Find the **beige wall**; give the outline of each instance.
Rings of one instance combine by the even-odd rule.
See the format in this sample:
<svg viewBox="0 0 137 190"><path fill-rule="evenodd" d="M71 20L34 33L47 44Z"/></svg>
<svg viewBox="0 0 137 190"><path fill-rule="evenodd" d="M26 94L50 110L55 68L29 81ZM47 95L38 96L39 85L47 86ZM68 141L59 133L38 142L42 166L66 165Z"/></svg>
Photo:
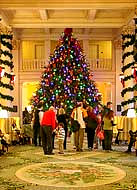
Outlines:
<svg viewBox="0 0 137 190"><path fill-rule="evenodd" d="M99 58L104 58L111 59L112 57L112 45L111 41L98 41L90 40L89 43L89 52L90 50L89 55L89 57L92 58L97 58L97 45L99 48L99 53L98 51L99 55Z"/></svg>
<svg viewBox="0 0 137 190"><path fill-rule="evenodd" d="M25 82L23 83L22 92L22 98L23 96L22 101L22 110L26 109L24 108L30 105L30 99L32 98L33 92L34 94L36 90L37 90L39 82Z"/></svg>
<svg viewBox="0 0 137 190"><path fill-rule="evenodd" d="M27 40L29 41L23 41L22 44L22 58L25 59L38 59L36 58L44 59L45 57L44 42L45 41L31 41Z"/></svg>
<svg viewBox="0 0 137 190"><path fill-rule="evenodd" d="M102 102L105 106L108 101L112 101L112 86L110 82L96 82L96 85L99 91L102 95Z"/></svg>

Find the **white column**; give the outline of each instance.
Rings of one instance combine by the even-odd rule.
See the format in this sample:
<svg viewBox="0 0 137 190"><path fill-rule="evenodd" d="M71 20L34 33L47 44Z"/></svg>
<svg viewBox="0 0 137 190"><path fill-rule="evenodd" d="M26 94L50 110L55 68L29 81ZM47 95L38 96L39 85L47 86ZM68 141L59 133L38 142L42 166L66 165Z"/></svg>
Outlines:
<svg viewBox="0 0 137 190"><path fill-rule="evenodd" d="M50 52L50 39L46 39L45 42L45 55L46 65L47 67L48 63Z"/></svg>
<svg viewBox="0 0 137 190"><path fill-rule="evenodd" d="M86 39L86 41L84 38L83 43L83 47L84 53L86 56L87 60L89 60L89 40Z"/></svg>
<svg viewBox="0 0 137 190"><path fill-rule="evenodd" d="M13 103L12 101L12 106L17 106L17 112L11 112L11 116L14 117L19 117L19 45L20 41L16 40L14 40L12 53L13 55L13 61L14 67L13 69L15 76L14 91L13 89L12 95L14 98Z"/></svg>
<svg viewBox="0 0 137 190"><path fill-rule="evenodd" d="M114 42L114 52L115 58L114 62L115 61L116 74L115 78L116 76L116 84L115 82L116 86L115 84L116 88L116 94L115 98L116 104L115 103L116 107L116 115L121 115L121 112L117 112L117 105L121 105L121 103L123 99L121 95L122 87L122 85L120 81L119 76L120 75L122 71L121 72L122 62L122 40L120 39L116 40Z"/></svg>
<svg viewBox="0 0 137 190"><path fill-rule="evenodd" d="M131 26L126 26L128 27L124 28L123 33L125 35L130 34L128 35L133 35L134 31L134 28ZM129 64L130 63L134 62L134 58L133 55L128 55L130 56L125 57L123 65L125 66ZM134 97L134 92L132 91L128 92L127 91L124 95L124 101L128 101L130 99ZM132 87L134 86L134 79L132 78L126 81L125 82L125 88ZM129 67L129 68L124 71L124 77L132 75L132 66ZM134 51L133 50L133 44L130 45L124 49L123 54L130 52ZM134 103L129 103L131 104L128 104L124 106L124 110L126 110L130 108L133 108L134 107ZM123 42L123 46L126 43L131 41L131 38L130 37L126 37Z"/></svg>

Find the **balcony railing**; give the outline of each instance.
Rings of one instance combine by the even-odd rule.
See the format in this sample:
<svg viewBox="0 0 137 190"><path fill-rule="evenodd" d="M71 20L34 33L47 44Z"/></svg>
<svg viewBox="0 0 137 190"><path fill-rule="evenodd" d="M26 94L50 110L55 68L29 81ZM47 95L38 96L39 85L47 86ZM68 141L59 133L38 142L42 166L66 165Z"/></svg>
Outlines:
<svg viewBox="0 0 137 190"><path fill-rule="evenodd" d="M103 58L101 59L89 59L90 67L91 70L104 71L111 71L112 69L112 59L106 59L108 58L104 59Z"/></svg>
<svg viewBox="0 0 137 190"><path fill-rule="evenodd" d="M20 68L21 71L39 71L44 69L44 66L48 65L47 64L47 60L45 59L24 59ZM91 70L100 71L111 71L112 69L112 59L89 59L90 67Z"/></svg>
<svg viewBox="0 0 137 190"><path fill-rule="evenodd" d="M23 71L36 71L43 70L47 63L46 59L24 59L21 66L20 70Z"/></svg>

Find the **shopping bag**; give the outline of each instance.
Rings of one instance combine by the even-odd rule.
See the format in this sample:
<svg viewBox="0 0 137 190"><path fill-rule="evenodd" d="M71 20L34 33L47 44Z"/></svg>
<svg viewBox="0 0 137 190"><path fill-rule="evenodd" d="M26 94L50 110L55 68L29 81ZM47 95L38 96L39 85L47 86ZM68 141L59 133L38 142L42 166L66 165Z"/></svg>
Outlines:
<svg viewBox="0 0 137 190"><path fill-rule="evenodd" d="M104 131L102 130L98 132L97 136L100 140L104 140Z"/></svg>

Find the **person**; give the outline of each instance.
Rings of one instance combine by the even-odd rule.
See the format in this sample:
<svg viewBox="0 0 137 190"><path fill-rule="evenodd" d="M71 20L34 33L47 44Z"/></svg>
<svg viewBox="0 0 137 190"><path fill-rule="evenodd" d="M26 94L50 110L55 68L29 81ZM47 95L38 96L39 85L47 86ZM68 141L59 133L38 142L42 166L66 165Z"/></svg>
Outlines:
<svg viewBox="0 0 137 190"><path fill-rule="evenodd" d="M131 151L131 149L133 145L136 141L137 139L136 140L137 136L137 129L134 133L132 130L129 131L130 139L128 146L128 150L125 152L130 153Z"/></svg>
<svg viewBox="0 0 137 190"><path fill-rule="evenodd" d="M55 131L55 133L57 137L59 148L59 154L64 154L64 145L63 147L65 135L64 124L63 123L59 123Z"/></svg>
<svg viewBox="0 0 137 190"><path fill-rule="evenodd" d="M48 109L50 110L45 111L41 122L41 128L42 142L43 150L45 155L48 154L55 154L51 152L54 150L53 149L52 144L52 132L55 128L56 123L55 120L55 116L54 107L52 106Z"/></svg>
<svg viewBox="0 0 137 190"><path fill-rule="evenodd" d="M16 120L13 120L11 131L12 133L12 145L16 145L17 144L19 140L17 132L18 134L19 130L17 129Z"/></svg>
<svg viewBox="0 0 137 190"><path fill-rule="evenodd" d="M8 153L8 144L5 139L4 137L4 133L3 135L1 128L0 130L0 143L2 146L2 150L0 150L0 155L2 155L5 151L5 146L6 148Z"/></svg>
<svg viewBox="0 0 137 190"><path fill-rule="evenodd" d="M67 134L68 130L67 125L67 119L66 121L67 117L65 113L65 110L62 108L60 108L58 112L58 116L57 117L58 123L63 123L64 125L65 134L64 143L64 149L66 149L66 146L67 142L66 144L67 140Z"/></svg>
<svg viewBox="0 0 137 190"><path fill-rule="evenodd" d="M111 109L112 111L112 102L109 101L109 103L108 101L106 106L104 106L102 113L102 117L104 117Z"/></svg>
<svg viewBox="0 0 137 190"><path fill-rule="evenodd" d="M102 119L101 124L101 131L103 128L103 124L102 126L104 116L111 110L112 110L112 102L109 101L109 103L108 101L106 106L103 106L103 109L101 113L101 121ZM102 149L105 150L104 140L102 140Z"/></svg>
<svg viewBox="0 0 137 190"><path fill-rule="evenodd" d="M84 133L85 127L86 129L84 118L88 117L87 116L87 112L83 107L83 106L82 102L81 102L77 104L76 108L73 109L71 116L72 119L77 120L80 125L80 128L75 132L74 133L74 143L76 147L76 151L80 151L81 152L83 151L83 147Z"/></svg>
<svg viewBox="0 0 137 190"><path fill-rule="evenodd" d="M95 131L98 125L98 120L97 116L94 112L94 109L92 107L88 106L87 112L88 116L86 119L85 117L86 125L87 138L88 144L88 149L91 151L93 149L93 145L95 133Z"/></svg>
<svg viewBox="0 0 137 190"><path fill-rule="evenodd" d="M37 141L39 138L39 146L41 146L41 142L40 127L40 120L39 116L40 108L38 107L39 108L34 111L34 114L33 119L34 117L33 124L33 131L34 145L37 146Z"/></svg>
<svg viewBox="0 0 137 190"><path fill-rule="evenodd" d="M111 147L112 142L113 130L113 126L114 112L111 110L109 110L106 114L103 119L103 124L104 122L103 126L104 134L104 149L107 150L112 150Z"/></svg>
<svg viewBox="0 0 137 190"><path fill-rule="evenodd" d="M25 110L23 112L23 124L29 124L30 123L29 119L30 121L30 115L26 107L25 106Z"/></svg>

